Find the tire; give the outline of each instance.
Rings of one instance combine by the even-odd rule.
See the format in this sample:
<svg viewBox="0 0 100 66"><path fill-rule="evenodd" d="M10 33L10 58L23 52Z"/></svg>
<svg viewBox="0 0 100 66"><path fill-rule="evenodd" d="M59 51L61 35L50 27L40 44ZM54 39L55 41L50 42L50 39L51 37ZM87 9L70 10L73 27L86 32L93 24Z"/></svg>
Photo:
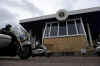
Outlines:
<svg viewBox="0 0 100 66"><path fill-rule="evenodd" d="M95 53L98 55L96 56L100 56L100 52Z"/></svg>
<svg viewBox="0 0 100 66"><path fill-rule="evenodd" d="M18 56L22 59L28 59L31 55L32 54L31 50L31 46L23 46L22 49L19 45L18 50Z"/></svg>
<svg viewBox="0 0 100 66"><path fill-rule="evenodd" d="M45 53L43 54L47 57L50 57L54 54L52 53Z"/></svg>

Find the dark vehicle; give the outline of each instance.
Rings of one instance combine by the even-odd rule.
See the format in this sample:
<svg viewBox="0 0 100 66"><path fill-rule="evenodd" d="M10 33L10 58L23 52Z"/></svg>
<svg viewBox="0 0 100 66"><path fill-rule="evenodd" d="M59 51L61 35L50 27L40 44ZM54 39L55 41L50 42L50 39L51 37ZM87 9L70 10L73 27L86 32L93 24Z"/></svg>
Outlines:
<svg viewBox="0 0 100 66"><path fill-rule="evenodd" d="M3 56L14 56L18 55L21 59L26 59L30 57L32 52L31 45L32 44L30 40L30 35L29 34L21 25L14 28L10 25L8 25L10 24L6 25L6 27L1 29L0 32L0 55Z"/></svg>
<svg viewBox="0 0 100 66"><path fill-rule="evenodd" d="M39 43L39 41L35 41L37 42L34 44L36 44L35 48L32 48L32 56L42 56L46 54L47 53L47 49L44 45Z"/></svg>
<svg viewBox="0 0 100 66"><path fill-rule="evenodd" d="M99 57L100 55L100 42L97 42L96 48L96 52Z"/></svg>

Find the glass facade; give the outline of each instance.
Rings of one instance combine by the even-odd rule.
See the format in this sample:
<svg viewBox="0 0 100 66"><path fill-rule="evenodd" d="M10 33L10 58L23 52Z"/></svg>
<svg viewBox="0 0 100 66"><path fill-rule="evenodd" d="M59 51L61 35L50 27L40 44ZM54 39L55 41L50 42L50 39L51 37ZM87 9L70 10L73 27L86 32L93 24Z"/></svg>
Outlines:
<svg viewBox="0 0 100 66"><path fill-rule="evenodd" d="M61 36L66 35L66 31L67 33L66 28L66 22L60 22L59 25L59 34L57 35Z"/></svg>
<svg viewBox="0 0 100 66"><path fill-rule="evenodd" d="M50 37L51 36L57 36L58 28L58 23L53 23L51 27Z"/></svg>
<svg viewBox="0 0 100 66"><path fill-rule="evenodd" d="M50 24L47 24L46 26L45 35L43 36L48 37L49 36L50 26Z"/></svg>
<svg viewBox="0 0 100 66"><path fill-rule="evenodd" d="M69 21L67 22L68 30L68 35L72 35L77 34L76 31L75 22L73 21Z"/></svg>
<svg viewBox="0 0 100 66"><path fill-rule="evenodd" d="M44 38L53 37L59 37L62 36L60 37L65 36L80 35L84 35L85 33L85 32L82 20L80 19L82 18L79 18L75 19L71 19L63 22L59 22L47 23L45 27L46 29L44 31Z"/></svg>
<svg viewBox="0 0 100 66"><path fill-rule="evenodd" d="M83 30L82 24L81 24L80 20L76 20L77 27L78 31L79 34L83 34L84 31Z"/></svg>

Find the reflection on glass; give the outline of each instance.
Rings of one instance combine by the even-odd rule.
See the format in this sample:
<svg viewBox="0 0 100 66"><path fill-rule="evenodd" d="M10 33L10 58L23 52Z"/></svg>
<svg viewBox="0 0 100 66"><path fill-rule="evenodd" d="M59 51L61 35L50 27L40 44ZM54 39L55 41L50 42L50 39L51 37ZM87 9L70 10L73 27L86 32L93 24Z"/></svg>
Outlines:
<svg viewBox="0 0 100 66"><path fill-rule="evenodd" d="M84 33L81 22L79 21L81 20L76 20L77 28L78 30L78 34L83 34Z"/></svg>
<svg viewBox="0 0 100 66"><path fill-rule="evenodd" d="M59 25L59 36L63 36L66 35L66 22L60 22Z"/></svg>
<svg viewBox="0 0 100 66"><path fill-rule="evenodd" d="M53 23L51 29L50 36L57 36L58 28L58 23Z"/></svg>
<svg viewBox="0 0 100 66"><path fill-rule="evenodd" d="M47 24L46 30L45 31L45 35L43 36L48 37L49 36L50 24Z"/></svg>
<svg viewBox="0 0 100 66"><path fill-rule="evenodd" d="M67 22L68 26L68 35L72 35L77 34L76 30L75 23L74 21L69 21Z"/></svg>

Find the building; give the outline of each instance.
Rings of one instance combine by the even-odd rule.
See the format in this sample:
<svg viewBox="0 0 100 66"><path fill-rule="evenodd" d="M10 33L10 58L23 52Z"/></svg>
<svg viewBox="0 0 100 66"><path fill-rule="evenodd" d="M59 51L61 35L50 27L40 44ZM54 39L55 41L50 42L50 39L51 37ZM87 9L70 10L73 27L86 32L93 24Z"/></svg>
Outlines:
<svg viewBox="0 0 100 66"><path fill-rule="evenodd" d="M20 20L20 24L24 26L29 32L31 32L32 35L34 39L34 43L35 41L39 41L42 44L46 45L49 50L51 50L51 52L64 52L69 51L67 52L72 51L80 51L79 49L83 49L89 47L93 47L91 48L95 47L96 41L99 41L100 37L99 38L100 33L100 29L99 31L100 25L99 19L100 15L100 7L93 7L95 8L91 8L78 10L68 12L68 18L64 19L66 20L61 21L57 19L57 14L59 15L59 13L56 14L47 15L34 18L32 18ZM76 47L76 48L73 47L77 46ZM63 15L62 13L61 16ZM62 38L63 36L63 40ZM76 49L77 47L78 49Z"/></svg>

